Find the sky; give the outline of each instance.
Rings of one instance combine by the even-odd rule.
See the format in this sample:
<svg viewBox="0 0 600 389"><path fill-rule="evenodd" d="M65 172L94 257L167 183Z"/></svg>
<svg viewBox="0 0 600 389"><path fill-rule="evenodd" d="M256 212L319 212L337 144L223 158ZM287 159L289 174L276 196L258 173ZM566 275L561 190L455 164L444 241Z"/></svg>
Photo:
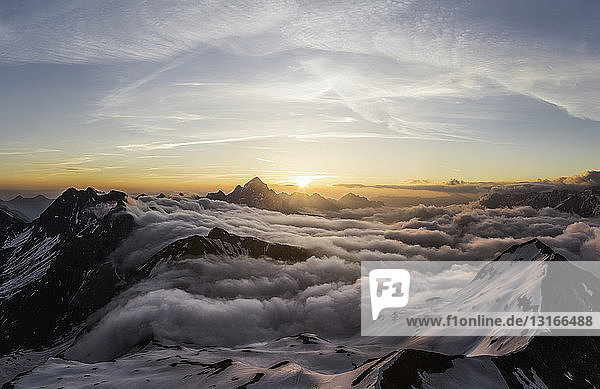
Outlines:
<svg viewBox="0 0 600 389"><path fill-rule="evenodd" d="M137 191L203 191L228 189L255 176L283 188L299 181L315 188L336 184L390 185L420 180L443 182L454 178L467 181L517 180L569 176L600 167L597 150L600 139L600 3L592 0L558 1L230 1L55 1L1 0L0 15L0 189L29 190L92 186Z"/></svg>

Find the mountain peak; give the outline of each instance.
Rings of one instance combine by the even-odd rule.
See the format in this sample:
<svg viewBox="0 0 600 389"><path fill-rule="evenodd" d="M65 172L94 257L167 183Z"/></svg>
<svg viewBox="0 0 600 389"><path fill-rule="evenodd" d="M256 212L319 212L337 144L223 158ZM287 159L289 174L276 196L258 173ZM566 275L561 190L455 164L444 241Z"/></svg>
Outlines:
<svg viewBox="0 0 600 389"><path fill-rule="evenodd" d="M250 187L261 188L268 188L268 186L258 177L254 177L244 185L244 188Z"/></svg>
<svg viewBox="0 0 600 389"><path fill-rule="evenodd" d="M113 190L108 193L101 192L93 188L89 187L84 190L78 190L74 188L69 188L58 197L39 217L39 223L44 226L49 233L59 233L66 230L74 228L74 225L84 223L89 218L97 218L113 211L124 209L128 197L125 193Z"/></svg>
<svg viewBox="0 0 600 389"><path fill-rule="evenodd" d="M231 238L231 234L225 230L221 228L217 227L213 227L209 232L207 236L209 238L215 239L219 239L223 241L227 241Z"/></svg>
<svg viewBox="0 0 600 389"><path fill-rule="evenodd" d="M342 197L338 200L338 204L343 208L373 208L382 207L385 205L379 201L372 201L363 196L357 195L353 193L348 193Z"/></svg>
<svg viewBox="0 0 600 389"><path fill-rule="evenodd" d="M205 197L209 199L216 200L225 201L230 203L241 204L257 208L289 213L293 212L300 213L308 211L336 211L346 208L356 209L361 208L368 208L383 207L384 203L377 201L371 201L364 197L353 194L348 194L339 200L327 198L317 193L310 195L305 193L297 192L290 194L284 192L278 193L271 189L259 177L255 177L242 186L237 185L231 193L225 195L221 190L213 193L207 193Z"/></svg>
<svg viewBox="0 0 600 389"><path fill-rule="evenodd" d="M566 258L561 255L556 253L551 247L547 245L537 238L534 238L523 243L517 244L510 247L493 260L496 261L547 261L566 260Z"/></svg>
<svg viewBox="0 0 600 389"><path fill-rule="evenodd" d="M28 222L33 220L40 216L40 215L53 201L41 195L38 195L34 197L26 197L19 195L8 201L0 201L0 204L10 209L14 213L18 214L17 216Z"/></svg>
<svg viewBox="0 0 600 389"><path fill-rule="evenodd" d="M50 199L45 196L41 194L39 194L33 197L23 197L25 196L19 194L7 202L12 202L32 200L42 200L49 201Z"/></svg>
<svg viewBox="0 0 600 389"><path fill-rule="evenodd" d="M353 198L359 198L363 196L359 196L351 192L350 192L346 194L339 199L343 199L346 198L348 199Z"/></svg>
<svg viewBox="0 0 600 389"><path fill-rule="evenodd" d="M576 214L583 217L592 217L600 215L600 187L596 186L591 186L587 188L579 187L560 187L556 188L551 191L538 191L530 189L510 190L504 190L494 191L482 196L479 201L479 203L487 208L497 208L527 206L537 209L549 207L562 212Z"/></svg>

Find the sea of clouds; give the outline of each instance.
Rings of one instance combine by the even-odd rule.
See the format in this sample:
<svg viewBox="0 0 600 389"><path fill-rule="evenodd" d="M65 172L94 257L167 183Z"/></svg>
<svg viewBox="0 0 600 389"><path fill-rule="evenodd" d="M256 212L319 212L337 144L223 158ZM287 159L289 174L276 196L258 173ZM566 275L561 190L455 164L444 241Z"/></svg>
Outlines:
<svg viewBox="0 0 600 389"><path fill-rule="evenodd" d="M485 209L476 203L441 207L431 206L354 210L339 212L329 217L280 213L204 199L181 197L166 198L143 197L129 202L128 209L135 217L140 228L114 252L112 257L120 273L130 271L171 242L194 234L205 235L216 226L238 235L256 237L263 240L300 246L309 250L314 255L305 262L286 264L263 258L208 256L159 265L153 276L125 290L91 318L86 331L68 351L67 356L84 361L108 360L152 339L171 344L190 343L203 346L241 346L307 331L316 333L326 338L349 342L360 337L360 260L490 260L514 244L538 237L559 253L572 260L598 260L600 256L600 220L583 218L549 209L536 210L529 207L509 209ZM439 280L438 288L451 291L471 276L466 273L462 280Z"/></svg>

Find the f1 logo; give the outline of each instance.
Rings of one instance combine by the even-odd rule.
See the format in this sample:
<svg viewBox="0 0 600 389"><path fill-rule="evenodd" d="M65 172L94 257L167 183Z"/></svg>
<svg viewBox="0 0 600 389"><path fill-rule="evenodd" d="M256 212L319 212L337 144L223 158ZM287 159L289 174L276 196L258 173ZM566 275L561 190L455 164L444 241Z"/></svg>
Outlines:
<svg viewBox="0 0 600 389"><path fill-rule="evenodd" d="M369 282L371 302L373 320L377 320L380 312L385 308L395 307L399 308L407 306L409 297L410 273L404 269L374 269L369 272Z"/></svg>

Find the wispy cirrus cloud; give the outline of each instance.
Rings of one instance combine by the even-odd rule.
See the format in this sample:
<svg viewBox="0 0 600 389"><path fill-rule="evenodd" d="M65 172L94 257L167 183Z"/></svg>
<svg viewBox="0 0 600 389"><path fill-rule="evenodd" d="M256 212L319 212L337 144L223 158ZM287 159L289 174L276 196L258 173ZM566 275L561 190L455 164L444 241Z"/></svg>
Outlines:
<svg viewBox="0 0 600 389"><path fill-rule="evenodd" d="M2 59L6 62L46 62L69 63L108 62L139 60L159 60L213 41L233 36L247 36L257 34L289 18L294 7L292 2L277 2L263 3L251 1L226 4L220 3L201 3L190 1L178 1L167 3L149 3L137 0L132 1L101 3L85 1L74 4L67 1L60 1L42 4L31 1L3 3L6 17L2 18Z"/></svg>
<svg viewBox="0 0 600 389"><path fill-rule="evenodd" d="M252 140L273 138L276 135L267 135L265 136L253 136L237 138L230 138L216 139L192 141L176 143L165 143L155 142L147 144L137 144L119 145L117 148L129 151L141 151L158 150L171 149L186 146L208 144L230 143L235 142L243 142Z"/></svg>
<svg viewBox="0 0 600 389"><path fill-rule="evenodd" d="M25 155L29 154L48 153L59 153L63 151L58 149L41 148L37 148L39 149L27 150L0 150L0 155Z"/></svg>
<svg viewBox="0 0 600 389"><path fill-rule="evenodd" d="M133 0L109 4L86 1L73 4L60 1L39 5L27 1L3 5L9 11L2 21L1 58L6 62L107 62L141 60L159 60L208 45L241 55L259 55L302 49L353 53L392 58L399 63L411 63L409 76L395 78L397 90L409 86L414 97L456 96L457 91L479 94L503 89L540 98L563 107L578 117L598 118L597 106L589 97L596 97L599 63L596 17L600 11L597 4L577 1L570 3L553 2L538 6L512 1L502 3L483 1L475 5L459 0L443 3L435 1L375 3L368 1L356 1L350 7L342 3L249 1L226 3L202 3L183 1L152 3ZM342 79L327 72L326 82L331 84ZM374 92L378 84L361 84ZM559 35L554 27L558 21L562 27ZM429 73L423 67L437 70Z"/></svg>

